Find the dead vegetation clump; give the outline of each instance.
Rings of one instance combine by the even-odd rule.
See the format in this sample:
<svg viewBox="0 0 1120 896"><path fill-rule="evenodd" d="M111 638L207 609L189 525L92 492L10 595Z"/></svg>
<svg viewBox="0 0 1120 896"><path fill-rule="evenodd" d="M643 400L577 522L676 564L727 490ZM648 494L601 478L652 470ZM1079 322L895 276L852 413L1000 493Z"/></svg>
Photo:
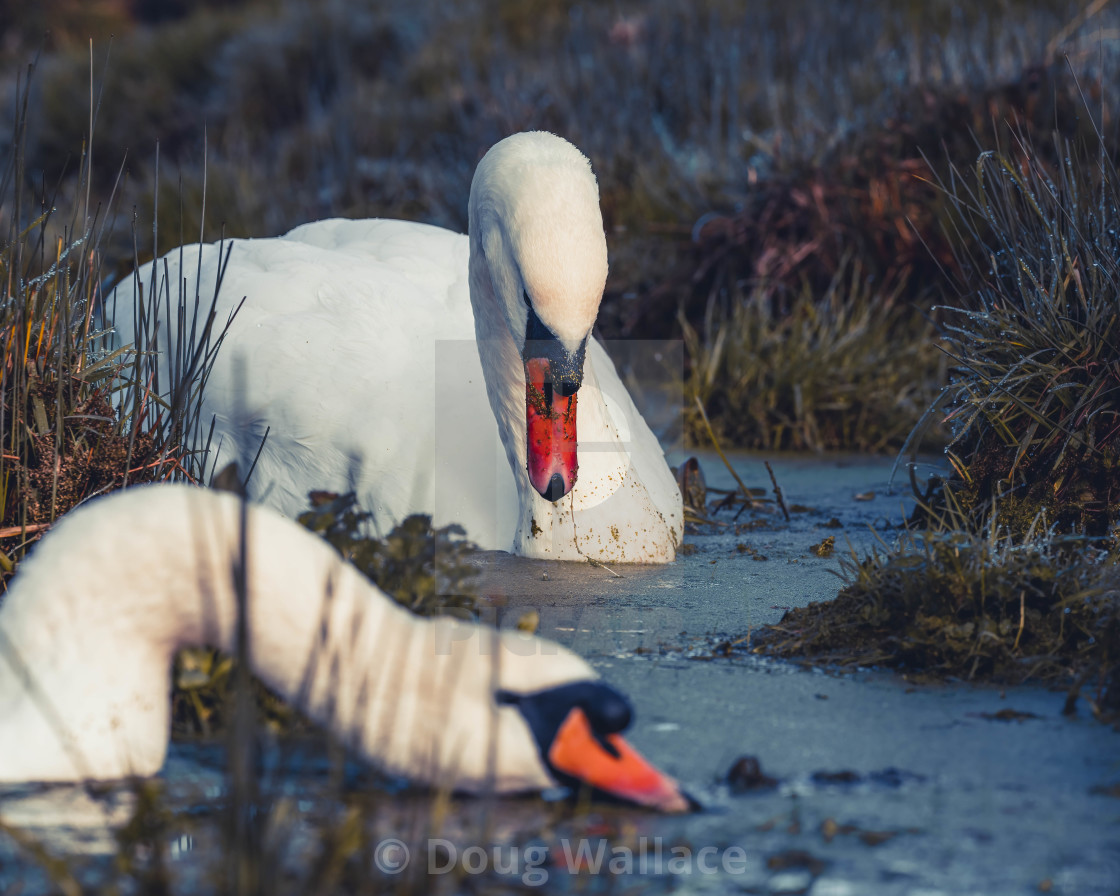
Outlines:
<svg viewBox="0 0 1120 896"><path fill-rule="evenodd" d="M952 227L961 209L939 185L953 166L968 167L983 147L1036 144L1050 163L1060 160L1061 147L1052 143L1051 134L1072 140L1093 138L1092 124L1083 114L1086 89L1097 103L1117 101L1104 93L1099 79L1081 83L1066 59L1056 58L1046 63L1026 65L1014 79L996 85L965 87L930 82L898 90L884 116L864 130L844 138L821 157L785 159L779 154L767 161L771 172L747 185L734 211L713 211L700 218L693 229L693 253L683 270L663 287L666 296L685 290L684 314L693 323L711 312L711 304L729 308L734 283L762 287L777 311L790 311L801 293L824 294L841 271L855 263L877 290L926 307L954 293L962 246L969 251L985 233ZM1100 113L1113 119L1117 111L1110 106Z"/></svg>
<svg viewBox="0 0 1120 896"><path fill-rule="evenodd" d="M155 448L152 437L124 429L108 399L109 382L122 366L120 355L105 350L104 334L98 332L93 308L99 265L94 222L90 217L63 227L64 236L50 242L46 236L51 209L46 196L32 202L25 191L22 149L27 122L26 97L12 142L15 149L0 176L0 439L0 588L5 583L30 543L61 515L87 497L120 486L135 466L135 476L142 479Z"/></svg>
<svg viewBox="0 0 1120 896"><path fill-rule="evenodd" d="M1040 514L1060 530L1105 536L1120 522L1120 322L1120 182L1111 147L1100 134L1092 143L1074 143L1055 137L1045 152L1023 135L1013 144L982 154L970 179L959 177L949 185L965 226L978 243L961 265L968 273L960 305L944 310L944 334L953 364L948 388L929 414L945 417L952 434L948 452L955 474L934 486L924 503L958 508L980 529L993 509L1014 534L1022 536Z"/></svg>
<svg viewBox="0 0 1120 896"><path fill-rule="evenodd" d="M751 649L776 656L855 666L884 666L930 676L1018 683L1030 681L1064 685L1088 685L1087 695L1094 712L1105 717L1120 714L1120 568L1116 553L1091 540L1066 535L1016 544L1012 538L954 532L909 534L897 548L859 560L854 556L840 560L845 586L835 600L788 611L779 624L764 629Z"/></svg>
<svg viewBox="0 0 1120 896"><path fill-rule="evenodd" d="M477 548L465 538L464 530L458 524L433 529L430 516L419 514L409 515L382 538L372 534L372 514L359 508L354 493L311 492L311 508L299 516L300 523L323 538L379 588L403 606L421 616L446 615L473 618L476 614L476 597L470 581L479 571L469 560Z"/></svg>
<svg viewBox="0 0 1120 896"><path fill-rule="evenodd" d="M685 391L704 405L719 439L736 446L768 450L828 450L851 449L880 452L901 447L925 408L938 397L946 360L938 348L933 324L900 301L897 291L887 294L877 291L857 261L845 262L821 296L815 296L807 285L782 311L775 307L772 294L762 286L736 296L728 313L709 316L697 330L682 316L680 322L690 363ZM697 442L707 438L703 422L692 405L686 405L686 426Z"/></svg>
<svg viewBox="0 0 1120 896"><path fill-rule="evenodd" d="M700 397L724 438L739 446L757 448L897 450L948 378L937 341L952 338L960 320L940 305L975 292L989 251L1003 257L1008 272L1023 263L1044 291L1056 283L1063 292L1102 286L1109 273L1076 269L1104 261L1112 237L1083 213L1104 210L1101 192L1069 167L1070 146L1099 145L1100 158L1088 160L1093 170L1112 165L1118 147L1093 131L1094 120L1115 120L1116 112L1099 79L1081 83L1065 59L1024 68L1016 79L981 90L918 85L900 93L890 114L819 159L772 163L775 170L745 190L735 210L701 216L693 230L693 251L676 273L652 293L642 315L647 323L678 312L689 349L689 392ZM996 147L1002 174L988 155L986 193L999 189L1002 199L968 193L959 178L985 147ZM1044 211L1007 207L1019 190L1052 193ZM1047 267L1050 254L1060 261L1067 236L1069 268L1056 279ZM920 430L927 444L943 444L947 434L936 426ZM1079 367L1101 361L1099 357L1081 358L1075 348L1065 359ZM1108 384L1089 375L1081 385L1107 394ZM1067 232L1061 239L1044 233L1050 222ZM1112 462L1107 461L1090 478L1108 475ZM1061 225L1060 209L1069 204L1070 223ZM1021 289L1015 274L1001 288ZM997 306L1008 297L993 295L986 305ZM1004 340L1007 355L1020 349ZM993 316L993 331L1007 325ZM694 414L689 429L701 434ZM1011 306L1029 310L1020 297Z"/></svg>
<svg viewBox="0 0 1120 896"><path fill-rule="evenodd" d="M929 674L1011 681L1092 682L1094 711L1109 718L1120 711L1120 581L1116 543L1120 513L1120 413L1116 401L1120 386L1120 182L1114 160L1115 144L1097 129L1090 140L1067 139L1056 133L1039 144L1025 130L982 154L971 170L954 170L940 186L954 207L959 296L955 305L940 308L941 332L950 361L949 384L925 416L927 420L943 418L952 437L947 452L953 472L928 484L899 546L861 561L844 561L847 584L835 601L791 612L758 643L763 652L848 663L888 665ZM1082 107L1091 125L1107 116L1100 107Z"/></svg>
<svg viewBox="0 0 1120 896"><path fill-rule="evenodd" d="M79 200L69 220L60 220L57 199L41 183L33 186L28 176L27 137L35 118L29 76L22 86L9 155L0 176L0 591L31 544L60 516L86 500L130 484L150 481L200 478L207 462L200 415L201 392L222 337L213 313L167 283L146 285L150 303L137 315L138 333L116 334L103 321L101 241L112 217L112 194L105 206L92 202L90 138L87 131L78 164ZM160 366L156 352L162 348L152 320L160 302L194 318L190 338L177 347L177 364Z"/></svg>

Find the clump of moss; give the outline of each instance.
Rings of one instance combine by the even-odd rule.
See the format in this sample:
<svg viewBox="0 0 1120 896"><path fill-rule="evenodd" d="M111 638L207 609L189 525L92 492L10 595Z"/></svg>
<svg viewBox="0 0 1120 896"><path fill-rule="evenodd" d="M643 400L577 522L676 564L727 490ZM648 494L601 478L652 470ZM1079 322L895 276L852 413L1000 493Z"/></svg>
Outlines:
<svg viewBox="0 0 1120 896"><path fill-rule="evenodd" d="M158 464L159 453L155 439L150 432L139 432L134 436L120 430L115 409L110 405L104 392L95 391L84 397L78 396L65 403L66 411L58 437L54 432L24 433L27 443L20 459L11 463L13 478L19 484L9 503L9 517L4 522L19 527L16 517L27 518L31 527L61 516L88 497L120 488L127 479L144 482L149 467ZM33 386L30 395L34 406L41 402L44 407L57 407L57 402Z"/></svg>
<svg viewBox="0 0 1120 896"><path fill-rule="evenodd" d="M1098 542L1069 536L1036 538L1021 544L989 534L910 532L897 549L858 560L854 555L840 562L846 584L835 600L788 611L779 624L763 630L752 649L777 656L806 658L849 665L879 665L937 675L1018 683L1030 680L1057 683L1092 681L1096 687L1095 707L1103 714L1120 712L1120 557Z"/></svg>

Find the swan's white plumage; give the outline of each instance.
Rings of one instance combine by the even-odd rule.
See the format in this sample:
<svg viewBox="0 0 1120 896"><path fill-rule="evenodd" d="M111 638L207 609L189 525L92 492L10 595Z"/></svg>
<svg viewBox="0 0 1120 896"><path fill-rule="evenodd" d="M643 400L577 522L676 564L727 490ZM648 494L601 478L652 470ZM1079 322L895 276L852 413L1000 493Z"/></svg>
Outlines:
<svg viewBox="0 0 1120 896"><path fill-rule="evenodd" d="M202 643L231 648L237 611L231 574L238 547L240 504L234 496L184 486L145 486L93 502L64 518L20 570L0 609L0 781L104 779L153 774L161 767L167 747L171 658L179 646ZM524 693L597 677L581 659L557 645L523 635L450 620L428 621L410 615L371 586L324 542L267 508L249 507L249 652L255 672L268 684L386 770L432 784L479 791L487 787L491 743L496 744L494 789L507 793L553 785L519 710L494 704L496 686Z"/></svg>
<svg viewBox="0 0 1120 896"><path fill-rule="evenodd" d="M235 241L219 296L219 322L244 298L205 391L204 414L216 417L217 469L228 459L250 460L269 426L269 436L250 485L251 494L291 516L305 508L308 490L355 487L383 530L413 511L431 513L437 525L459 522L479 545L537 557L632 562L670 562L683 530L681 498L656 438L641 417L602 347L590 338L578 404L579 478L572 492L554 505L535 493L525 469L525 383L521 355L529 294L540 318L570 351L590 332L602 293L607 261L597 186L586 158L567 142L547 133L517 134L497 144L480 163L470 192L470 238L428 225L386 220L328 220L302 226L281 238ZM178 249L118 288L114 304L119 338L127 342L133 333L131 298L139 283L147 296L166 274L175 296L181 283L208 308L222 251L214 244Z"/></svg>

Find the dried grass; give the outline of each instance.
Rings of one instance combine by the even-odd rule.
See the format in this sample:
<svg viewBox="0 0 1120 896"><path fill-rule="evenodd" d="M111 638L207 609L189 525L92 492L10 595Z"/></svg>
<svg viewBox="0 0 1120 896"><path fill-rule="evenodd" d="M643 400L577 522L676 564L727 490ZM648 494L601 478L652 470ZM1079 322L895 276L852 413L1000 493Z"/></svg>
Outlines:
<svg viewBox="0 0 1120 896"><path fill-rule="evenodd" d="M712 314L697 331L682 316L681 323L692 368L685 390L704 404L722 441L738 446L770 450L823 450L851 448L877 452L901 448L916 419L938 394L938 385L944 378L944 357L937 349L933 324L897 301L897 293L883 294L872 287L857 262L846 262L818 299L807 285L780 310L766 285L734 297L727 315ZM706 440L695 411L685 417L691 434L701 444Z"/></svg>
<svg viewBox="0 0 1120 896"><path fill-rule="evenodd" d="M1012 532L1022 536L1040 514L1061 530L1106 536L1120 521L1120 331L1120 181L1115 164L1116 145L1097 132L1090 141L1054 137L1041 144L1022 132L1012 142L982 154L971 174L957 172L945 189L962 214L961 303L944 311L944 336L953 362L948 388L930 414L944 414L952 433L949 453L955 472L933 495L942 506L952 502L982 528L993 507ZM1084 107L1090 122L1103 110Z"/></svg>
<svg viewBox="0 0 1120 896"><path fill-rule="evenodd" d="M1120 718L1120 568L1116 551L1080 538L1043 536L1021 543L992 531L982 535L960 532L910 533L896 547L861 559L854 555L840 560L845 585L836 600L788 611L780 623L763 630L751 649L771 655L845 665L884 666L923 676L1022 683L1029 681L1077 687L1088 684L1092 711L1103 719Z"/></svg>

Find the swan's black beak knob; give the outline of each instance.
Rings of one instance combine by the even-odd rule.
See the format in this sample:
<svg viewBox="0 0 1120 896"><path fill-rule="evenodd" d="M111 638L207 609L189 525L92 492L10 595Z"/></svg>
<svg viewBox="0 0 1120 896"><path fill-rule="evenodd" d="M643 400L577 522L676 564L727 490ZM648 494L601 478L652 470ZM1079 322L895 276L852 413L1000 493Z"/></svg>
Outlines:
<svg viewBox="0 0 1120 896"><path fill-rule="evenodd" d="M554 473L550 478L547 489L543 495L547 500L553 502L557 501L566 494L567 490L562 476L558 473Z"/></svg>

